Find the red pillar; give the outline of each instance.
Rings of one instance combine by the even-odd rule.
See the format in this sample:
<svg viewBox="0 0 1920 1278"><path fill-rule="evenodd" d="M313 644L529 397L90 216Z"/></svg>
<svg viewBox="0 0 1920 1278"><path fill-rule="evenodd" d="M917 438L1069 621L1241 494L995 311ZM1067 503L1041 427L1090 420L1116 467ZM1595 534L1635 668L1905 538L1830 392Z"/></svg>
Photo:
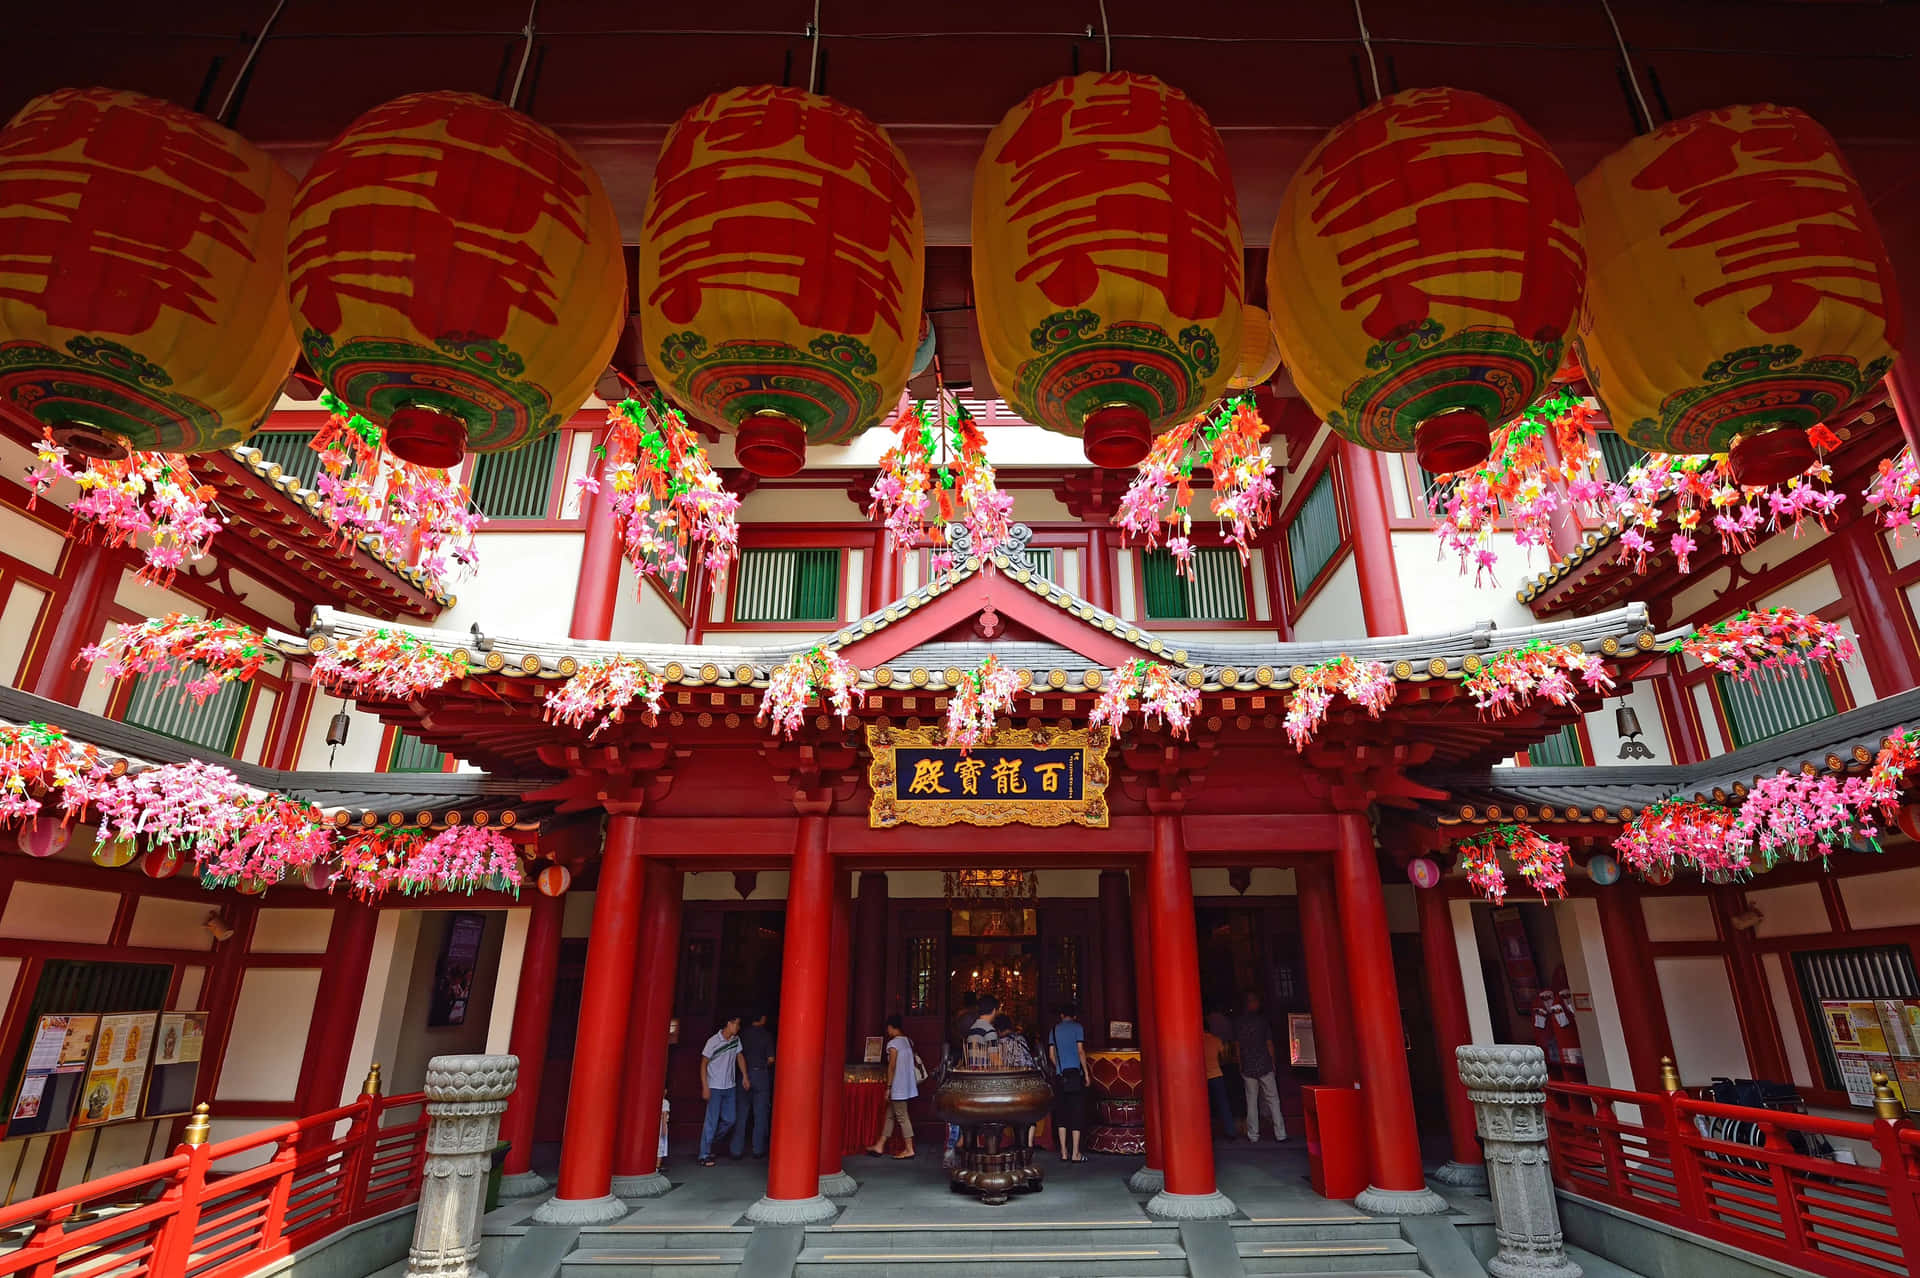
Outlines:
<svg viewBox="0 0 1920 1278"><path fill-rule="evenodd" d="M1237 1210L1216 1188L1205 1070L1200 1043L1203 1016L1199 990L1197 946L1190 869L1177 810L1159 810L1153 814L1153 843L1148 857L1146 908L1151 912L1160 1098L1165 1112L1162 1124L1165 1188L1148 1206L1156 1214L1185 1218L1225 1217Z"/></svg>
<svg viewBox="0 0 1920 1278"><path fill-rule="evenodd" d="M878 534L866 583L865 608L868 613L878 611L899 597L898 578L898 550L891 535L883 528Z"/></svg>
<svg viewBox="0 0 1920 1278"><path fill-rule="evenodd" d="M1407 629L1389 530L1389 507L1376 453L1345 439L1340 444L1341 460L1349 491L1354 555L1364 619L1369 635L1403 635Z"/></svg>
<svg viewBox="0 0 1920 1278"><path fill-rule="evenodd" d="M860 875L852 962L854 990L852 1004L856 1039L883 1034L886 1005L888 883L884 871L865 871Z"/></svg>
<svg viewBox="0 0 1920 1278"><path fill-rule="evenodd" d="M536 1116L546 1059L564 916L564 899L535 892L530 899L529 917L510 1030L509 1051L520 1060L516 1089L501 1120L500 1137L511 1144L503 1165L504 1176L523 1178L514 1188L516 1197L544 1191L546 1183L531 1171Z"/></svg>
<svg viewBox="0 0 1920 1278"><path fill-rule="evenodd" d="M1652 680L1672 763L1680 765L1702 762L1707 755L1701 732L1687 693L1674 672L1670 671Z"/></svg>
<svg viewBox="0 0 1920 1278"><path fill-rule="evenodd" d="M1435 1214L1446 1210L1445 1201L1426 1188L1404 1044L1404 1032L1382 889L1369 823L1363 813L1338 813L1339 838L1335 858L1335 875L1350 983L1354 995L1355 1035L1372 1174L1369 1188L1355 1201L1362 1209L1397 1214Z"/></svg>
<svg viewBox="0 0 1920 1278"><path fill-rule="evenodd" d="M672 1186L659 1172L658 1149L659 1122L668 1069L669 1033L678 969L681 917L681 871L651 860L646 867L632 1013L627 1042L627 1071L632 1084L624 1099L615 1156L613 1190L622 1198L650 1197L665 1193Z"/></svg>
<svg viewBox="0 0 1920 1278"><path fill-rule="evenodd" d="M1830 560L1836 574L1847 615L1858 638L1860 654L1876 694L1882 698L1920 686L1920 645L1916 645L1914 620L1904 592L1889 580L1890 564L1875 522L1862 518L1832 537Z"/></svg>
<svg viewBox="0 0 1920 1278"><path fill-rule="evenodd" d="M1753 944L1752 931L1733 926L1731 919L1749 907L1743 890L1729 885L1711 887L1709 891L1729 969L1736 1013L1754 1079L1784 1079L1790 1076L1785 1060L1785 1050L1765 974Z"/></svg>
<svg viewBox="0 0 1920 1278"><path fill-rule="evenodd" d="M637 814L611 814L597 882L573 1061L556 1196L534 1214L543 1223L583 1224L617 1219L629 1210L611 1194L612 1163L625 1073L626 1041L643 896L642 823Z"/></svg>
<svg viewBox="0 0 1920 1278"><path fill-rule="evenodd" d="M1920 457L1920 375L1916 375L1913 365L1905 356L1895 358L1886 379L1886 384L1896 417L1908 447Z"/></svg>
<svg viewBox="0 0 1920 1278"><path fill-rule="evenodd" d="M336 906L309 1034L308 1066L297 1093L298 1110L303 1115L341 1106L349 1070L357 1068L363 1077L369 1062L353 1062L349 1058L363 1001L378 922L378 912L355 900Z"/></svg>
<svg viewBox="0 0 1920 1278"><path fill-rule="evenodd" d="M1436 1173L1436 1178L1450 1184L1486 1184L1484 1157L1477 1138L1474 1108L1459 1077L1455 1053L1458 1047L1472 1042L1463 978L1448 899L1438 888L1429 888L1417 892L1426 986L1439 1060L1451 1147L1451 1160Z"/></svg>
<svg viewBox="0 0 1920 1278"><path fill-rule="evenodd" d="M1296 871L1301 931L1320 1082L1325 1085L1352 1086L1358 1082L1350 1009L1352 1004L1348 986L1331 868L1317 861Z"/></svg>
<svg viewBox="0 0 1920 1278"><path fill-rule="evenodd" d="M1116 1020L1137 1024L1137 1007L1134 990L1133 965L1130 943L1132 928L1126 873L1119 870L1104 870L1099 879L1098 912L1102 960L1101 973L1102 1016L1091 1038L1105 1043L1107 1024Z"/></svg>
<svg viewBox="0 0 1920 1278"><path fill-rule="evenodd" d="M39 667L27 690L35 695L70 704L77 703L93 675L85 664L73 665L83 647L99 639L107 608L114 596L123 570L120 556L98 541L70 542L58 574L66 585L65 593L57 598L50 632L39 657Z"/></svg>
<svg viewBox="0 0 1920 1278"><path fill-rule="evenodd" d="M1128 1182L1135 1192L1157 1192L1164 1187L1163 1128L1164 1107L1159 1094L1157 1026L1153 972L1154 953L1150 910L1146 906L1148 877L1143 866L1134 895L1137 905L1132 910L1132 935L1138 1019L1134 1030L1142 1061L1142 1094L1145 1141L1144 1165Z"/></svg>
<svg viewBox="0 0 1920 1278"><path fill-rule="evenodd" d="M826 1015L826 1050L823 1062L825 1072L820 1105L820 1141L818 1165L821 1193L835 1196L851 1195L859 1186L842 1168L845 1063L847 1059L848 1018L850 995L850 874L842 871L834 876Z"/></svg>
<svg viewBox="0 0 1920 1278"><path fill-rule="evenodd" d="M606 494L604 490L586 495L585 506L586 532L568 635L573 639L604 640L610 639L619 590L623 558L621 539L615 527Z"/></svg>
<svg viewBox="0 0 1920 1278"><path fill-rule="evenodd" d="M1672 1056L1673 1050L1664 1005L1639 919L1640 897L1637 889L1623 882L1597 891L1595 897L1612 983L1631 1065L1631 1088L1652 1093L1661 1090L1660 1059Z"/></svg>
<svg viewBox="0 0 1920 1278"><path fill-rule="evenodd" d="M829 850L826 804L809 804L799 816L787 901L779 1024L779 1085L775 1088L767 1195L749 1209L748 1217L763 1224L800 1224L829 1219L835 1210L820 1193L819 1167L822 1093L825 1083L835 875Z"/></svg>
<svg viewBox="0 0 1920 1278"><path fill-rule="evenodd" d="M262 764L269 768L284 770L297 769L306 726L312 706L314 686L310 680L302 678L290 683L280 700L270 734L262 755Z"/></svg>
<svg viewBox="0 0 1920 1278"><path fill-rule="evenodd" d="M1096 527L1089 530L1087 537L1085 584L1085 598L1096 607L1112 613L1116 607L1111 558L1104 530Z"/></svg>

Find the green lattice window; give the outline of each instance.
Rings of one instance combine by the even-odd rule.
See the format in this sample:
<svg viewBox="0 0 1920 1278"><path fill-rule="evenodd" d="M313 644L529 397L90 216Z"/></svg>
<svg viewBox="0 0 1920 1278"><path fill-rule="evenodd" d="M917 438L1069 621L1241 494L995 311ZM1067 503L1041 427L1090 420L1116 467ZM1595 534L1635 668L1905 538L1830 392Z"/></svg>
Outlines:
<svg viewBox="0 0 1920 1278"><path fill-rule="evenodd" d="M1146 613L1148 619L1226 621L1247 618L1246 582L1237 551L1231 548L1200 548L1193 551L1193 579L1182 576L1172 557L1164 548L1141 552L1140 558Z"/></svg>
<svg viewBox="0 0 1920 1278"><path fill-rule="evenodd" d="M395 732L387 763L387 772L443 772L446 757L445 752L403 730Z"/></svg>
<svg viewBox="0 0 1920 1278"><path fill-rule="evenodd" d="M740 622L833 621L839 618L841 551L835 548L809 548L787 549L762 548L741 550L737 571L733 619Z"/></svg>
<svg viewBox="0 0 1920 1278"><path fill-rule="evenodd" d="M470 482L473 505L492 522L547 519L561 434L557 431L508 451L480 454L475 459Z"/></svg>
<svg viewBox="0 0 1920 1278"><path fill-rule="evenodd" d="M1782 670L1777 678L1766 674L1751 680L1739 680L1716 674L1715 687L1736 749L1778 735L1792 729L1833 716L1837 710L1831 687L1824 675L1803 666Z"/></svg>
<svg viewBox="0 0 1920 1278"><path fill-rule="evenodd" d="M1295 600L1310 588L1332 561L1340 548L1341 536L1333 473L1330 467L1315 482L1286 530L1285 536Z"/></svg>
<svg viewBox="0 0 1920 1278"><path fill-rule="evenodd" d="M1648 451L1631 444L1612 430L1602 429L1596 432L1596 440L1608 478L1617 482L1623 481L1632 467L1645 461L1649 456Z"/></svg>
<svg viewBox="0 0 1920 1278"><path fill-rule="evenodd" d="M240 682L226 683L200 703L183 693L182 685L200 676L204 668L197 664L187 667L176 686L164 686L170 676L162 672L137 676L121 721L182 742L218 752L231 754L235 747L248 696L248 685Z"/></svg>
<svg viewBox="0 0 1920 1278"><path fill-rule="evenodd" d="M318 432L307 431L275 430L259 432L248 441L249 445L259 450L266 461L279 465L283 473L296 477L301 487L312 490L321 467L321 456L311 445Z"/></svg>
<svg viewBox="0 0 1920 1278"><path fill-rule="evenodd" d="M1585 766L1587 762L1576 724L1566 724L1558 732L1528 749L1528 761L1533 766L1545 767L1556 766Z"/></svg>

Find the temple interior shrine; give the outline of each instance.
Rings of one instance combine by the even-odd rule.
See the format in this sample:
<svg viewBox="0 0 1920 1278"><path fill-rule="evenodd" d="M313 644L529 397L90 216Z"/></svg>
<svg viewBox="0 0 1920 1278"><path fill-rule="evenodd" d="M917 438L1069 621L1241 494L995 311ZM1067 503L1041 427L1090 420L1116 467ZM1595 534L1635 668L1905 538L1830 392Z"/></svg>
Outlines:
<svg viewBox="0 0 1920 1278"><path fill-rule="evenodd" d="M994 1274L1683 1278L1906 1275L1920 1246L1920 900L1920 6L1901 0L1357 0L1350 6L1084 0L905 8L854 0L748 0L696 15L582 0L393 7L287 0L104 4L15 15L0 90L0 773L0 1275L66 1278Z"/></svg>

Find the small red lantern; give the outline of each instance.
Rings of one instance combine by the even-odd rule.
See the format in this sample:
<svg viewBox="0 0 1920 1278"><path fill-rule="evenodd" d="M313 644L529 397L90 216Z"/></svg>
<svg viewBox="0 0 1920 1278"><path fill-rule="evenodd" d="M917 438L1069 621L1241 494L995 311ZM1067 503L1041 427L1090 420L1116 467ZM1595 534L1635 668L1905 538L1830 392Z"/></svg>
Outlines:
<svg viewBox="0 0 1920 1278"><path fill-rule="evenodd" d="M20 851L37 858L51 857L64 850L70 839L70 827L64 822L43 817L21 826L15 833L15 841Z"/></svg>
<svg viewBox="0 0 1920 1278"><path fill-rule="evenodd" d="M185 862L170 846L152 849L140 858L140 868L149 878L160 879L171 878L179 872Z"/></svg>
<svg viewBox="0 0 1920 1278"><path fill-rule="evenodd" d="M557 863L549 862L541 867L535 877L535 885L541 893L549 897L558 897L564 895L571 885L572 874L566 867Z"/></svg>

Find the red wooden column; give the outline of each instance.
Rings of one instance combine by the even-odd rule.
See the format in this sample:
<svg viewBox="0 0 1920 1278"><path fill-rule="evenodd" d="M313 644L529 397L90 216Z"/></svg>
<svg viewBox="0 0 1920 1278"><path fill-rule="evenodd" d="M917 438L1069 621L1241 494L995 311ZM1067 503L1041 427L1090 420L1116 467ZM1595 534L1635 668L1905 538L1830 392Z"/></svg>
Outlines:
<svg viewBox="0 0 1920 1278"><path fill-rule="evenodd" d="M1661 1090L1661 1059L1673 1055L1672 1041L1663 1002L1639 918L1641 910L1638 888L1621 881L1594 894L1610 973L1632 1071L1631 1088L1652 1093Z"/></svg>
<svg viewBox="0 0 1920 1278"><path fill-rule="evenodd" d="M1859 640L1859 652L1876 694L1883 698L1920 685L1920 644L1916 643L1914 618L1903 591L1892 583L1886 547L1873 520L1862 517L1832 537L1830 560L1841 590L1848 617Z"/></svg>
<svg viewBox="0 0 1920 1278"><path fill-rule="evenodd" d="M779 1084L775 1089L767 1192L746 1214L757 1223L804 1224L830 1219L837 1211L820 1192L819 1159L822 1095L828 1046L828 1014L835 874L828 844L828 800L801 799L787 901L779 1023L778 1060Z"/></svg>
<svg viewBox="0 0 1920 1278"><path fill-rule="evenodd" d="M573 639L604 640L610 639L619 591L623 558L620 538L614 526L604 489L586 495L583 513L586 520L586 532L568 635ZM595 463L602 472L604 481L604 461Z"/></svg>
<svg viewBox="0 0 1920 1278"><path fill-rule="evenodd" d="M1407 632L1407 628L1389 531L1389 509L1377 453L1344 439L1340 443L1342 468L1347 478L1354 554L1363 614L1369 635L1399 635Z"/></svg>
<svg viewBox="0 0 1920 1278"><path fill-rule="evenodd" d="M1197 941L1190 868L1180 829L1180 801L1171 797L1152 802L1153 840L1147 863L1145 908L1152 913L1156 1025L1154 1042L1159 1062L1158 1086L1164 1112L1162 1153L1166 1187L1147 1204L1150 1214L1179 1219L1221 1218L1233 1215L1238 1208L1217 1190L1204 1065L1200 1042L1203 1015L1199 989Z"/></svg>
<svg viewBox="0 0 1920 1278"><path fill-rule="evenodd" d="M1085 598L1096 607L1109 612L1115 610L1115 595L1111 555L1104 529L1100 527L1093 527L1087 532L1086 569L1084 576Z"/></svg>
<svg viewBox="0 0 1920 1278"><path fill-rule="evenodd" d="M1705 745L1686 690L1680 683L1676 673L1670 669L1668 673L1652 679L1672 762L1679 765L1701 762L1707 757Z"/></svg>
<svg viewBox="0 0 1920 1278"><path fill-rule="evenodd" d="M1132 927L1126 872L1119 870L1103 870L1099 879L1098 911L1101 951L1101 1015L1096 1034L1089 1034L1090 1039L1115 1047L1106 1037L1107 1024L1116 1020L1138 1024L1130 940ZM1087 1019L1089 1009L1082 1007L1082 1019Z"/></svg>
<svg viewBox="0 0 1920 1278"><path fill-rule="evenodd" d="M1417 891L1426 989L1436 1041L1451 1147L1451 1158L1434 1173L1434 1179L1450 1185L1474 1188L1488 1184L1484 1156L1477 1138L1474 1108L1459 1077L1455 1054L1457 1047L1472 1043L1464 985L1448 899L1437 887Z"/></svg>
<svg viewBox="0 0 1920 1278"><path fill-rule="evenodd" d="M1146 908L1147 876L1144 867L1137 874L1131 918L1136 997L1138 1019L1134 1031L1141 1055L1143 1116L1145 1148L1144 1163L1129 1179L1129 1188L1136 1193L1154 1194L1164 1189L1163 1128L1164 1107L1158 1089L1157 1023L1154 993L1151 912Z"/></svg>
<svg viewBox="0 0 1920 1278"><path fill-rule="evenodd" d="M107 609L114 596L122 574L122 556L99 541L70 541L58 571L66 590L56 598L48 638L38 657L38 666L26 689L41 697L73 704L78 702L92 673L85 664L73 665L81 649L99 638Z"/></svg>
<svg viewBox="0 0 1920 1278"><path fill-rule="evenodd" d="M1895 359L1886 378L1886 384L1897 420L1908 445L1920 457L1920 380L1910 360L1903 356Z"/></svg>
<svg viewBox="0 0 1920 1278"><path fill-rule="evenodd" d="M660 1117L668 1070L669 1034L677 976L680 943L682 875L678 869L650 860L646 867L633 1005L627 1044L627 1070L631 1086L624 1098L614 1162L613 1193L625 1199L652 1197L667 1193L672 1183L659 1171L658 1144Z"/></svg>
<svg viewBox="0 0 1920 1278"><path fill-rule="evenodd" d="M612 1165L625 1073L626 1042L644 890L641 818L635 813L611 813L599 871L580 1006L556 1196L536 1210L534 1218L544 1223L571 1224L599 1223L623 1217L629 1210L611 1191Z"/></svg>
<svg viewBox="0 0 1920 1278"><path fill-rule="evenodd" d="M1721 942L1729 967L1735 1008L1754 1079L1782 1079L1790 1077L1785 1060L1785 1050L1765 973L1753 944L1753 932L1733 926L1732 918L1749 908L1745 892L1736 886L1711 886L1708 894L1715 912Z"/></svg>
<svg viewBox="0 0 1920 1278"><path fill-rule="evenodd" d="M870 613L881 609L899 597L899 570L898 549L891 535L882 527L876 538L865 589L865 609Z"/></svg>
<svg viewBox="0 0 1920 1278"><path fill-rule="evenodd" d="M362 1078L370 1062L349 1060L364 996L378 923L378 912L359 901L346 901L336 907L308 1038L307 1065L297 1091L298 1113L308 1114L340 1106L349 1071L356 1068Z"/></svg>
<svg viewBox="0 0 1920 1278"><path fill-rule="evenodd" d="M552 1007L558 970L565 899L536 892L530 898L529 918L510 1029L509 1051L520 1060L515 1091L501 1120L500 1138L511 1143L503 1164L503 1195L526 1198L549 1188L545 1179L532 1171L535 1123L548 1049Z"/></svg>
<svg viewBox="0 0 1920 1278"><path fill-rule="evenodd" d="M1325 1085L1352 1086L1358 1083L1350 1008L1352 1003L1348 987L1331 866L1318 860L1296 870L1302 941L1320 1082Z"/></svg>
<svg viewBox="0 0 1920 1278"><path fill-rule="evenodd" d="M298 769L299 757L313 701L314 685L300 670L288 687L279 704L270 735L262 755L262 762L266 767L283 770Z"/></svg>
<svg viewBox="0 0 1920 1278"><path fill-rule="evenodd" d="M825 1071L820 1108L820 1144L818 1165L821 1194L832 1197L849 1196L858 1189L858 1182L843 1170L844 1079L847 1049L850 990L850 872L840 871L834 879L829 958L830 962L826 1015L826 1049L823 1065Z"/></svg>
<svg viewBox="0 0 1920 1278"><path fill-rule="evenodd" d="M1355 1036L1372 1175L1369 1187L1354 1201L1361 1209L1389 1214L1438 1214L1447 1210L1445 1201L1426 1187L1405 1052L1401 1012L1382 889L1370 826L1363 812L1337 813L1339 836L1335 858L1335 875L1355 1016Z"/></svg>
<svg viewBox="0 0 1920 1278"><path fill-rule="evenodd" d="M883 1033L886 1006L888 882L885 872L868 870L861 873L856 905L852 964L854 1035L855 1040Z"/></svg>

